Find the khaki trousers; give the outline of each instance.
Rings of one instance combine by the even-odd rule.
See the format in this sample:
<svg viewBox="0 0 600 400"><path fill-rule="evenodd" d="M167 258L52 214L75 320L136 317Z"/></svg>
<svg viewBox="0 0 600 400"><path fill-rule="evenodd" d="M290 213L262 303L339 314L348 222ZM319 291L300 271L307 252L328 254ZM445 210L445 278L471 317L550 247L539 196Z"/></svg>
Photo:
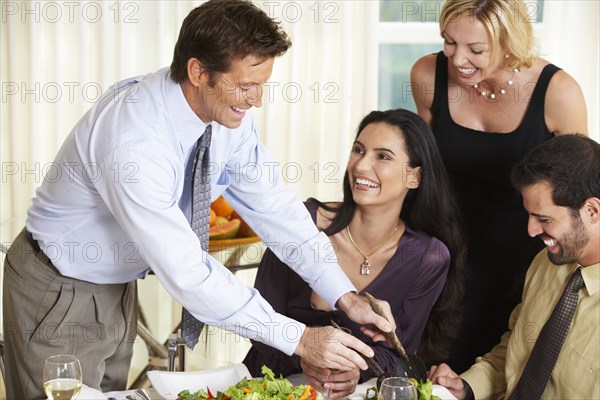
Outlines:
<svg viewBox="0 0 600 400"><path fill-rule="evenodd" d="M79 358L82 368L83 381L86 385L104 391L125 390L137 331L137 282L122 284L100 285L62 276L36 244L29 239L25 228L17 237L6 255L4 266L3 299L3 326L5 346L6 386L8 399L45 399L42 380L44 360L51 355L72 354Z"/></svg>

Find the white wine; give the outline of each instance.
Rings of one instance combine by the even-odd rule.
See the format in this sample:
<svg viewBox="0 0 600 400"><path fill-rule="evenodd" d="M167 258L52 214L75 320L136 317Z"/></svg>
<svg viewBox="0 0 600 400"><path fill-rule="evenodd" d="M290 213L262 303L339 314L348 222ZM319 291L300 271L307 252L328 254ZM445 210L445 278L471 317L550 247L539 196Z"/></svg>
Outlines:
<svg viewBox="0 0 600 400"><path fill-rule="evenodd" d="M50 400L69 400L76 399L81 389L82 384L81 381L74 379L61 378L57 379L50 380L44 383L44 389L46 394Z"/></svg>

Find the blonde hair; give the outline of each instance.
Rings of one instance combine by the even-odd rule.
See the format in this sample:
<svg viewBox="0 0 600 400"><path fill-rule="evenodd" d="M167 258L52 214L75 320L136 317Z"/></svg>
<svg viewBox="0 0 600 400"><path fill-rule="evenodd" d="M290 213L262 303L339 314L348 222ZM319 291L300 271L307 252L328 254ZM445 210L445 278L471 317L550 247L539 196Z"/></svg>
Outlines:
<svg viewBox="0 0 600 400"><path fill-rule="evenodd" d="M440 15L440 35L444 35L447 25L451 22L456 21L463 17L476 18L485 26L491 38L491 48L492 54L499 48L505 49L508 53L507 66L513 68L531 67L537 55L535 48L536 43L530 18L527 12L527 7L523 0L445 0Z"/></svg>

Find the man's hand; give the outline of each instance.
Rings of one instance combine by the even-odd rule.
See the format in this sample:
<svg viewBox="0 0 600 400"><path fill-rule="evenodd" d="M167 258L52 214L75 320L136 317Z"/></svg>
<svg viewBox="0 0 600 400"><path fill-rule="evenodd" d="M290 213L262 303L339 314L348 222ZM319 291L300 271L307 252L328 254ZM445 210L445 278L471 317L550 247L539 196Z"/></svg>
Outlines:
<svg viewBox="0 0 600 400"><path fill-rule="evenodd" d="M361 353L368 357L373 357L374 353L372 349L364 343L351 335L345 333L331 326L323 327L306 327L301 339L296 348L295 353L317 368L337 369L343 371L347 371L356 368L366 370L368 367L365 361L357 352Z"/></svg>
<svg viewBox="0 0 600 400"><path fill-rule="evenodd" d="M369 325L361 327L362 332L371 337L373 341L385 341L388 337L383 333L390 332L396 328L389 304L386 301L378 300L378 302L386 314L388 320L376 314L372 309L367 298L352 292L348 292L341 297L337 302L337 306L344 311L351 320L362 325Z"/></svg>
<svg viewBox="0 0 600 400"><path fill-rule="evenodd" d="M320 391L328 393L327 397L331 399L346 398L354 392L360 378L360 370L357 368L347 371L331 370L314 366L304 359L300 359L300 365L304 374L311 385Z"/></svg>
<svg viewBox="0 0 600 400"><path fill-rule="evenodd" d="M457 399L461 400L465 398L465 394L464 385L462 380L447 364L443 363L438 366L432 366L428 373L428 377L434 384L438 384L443 386L447 388Z"/></svg>

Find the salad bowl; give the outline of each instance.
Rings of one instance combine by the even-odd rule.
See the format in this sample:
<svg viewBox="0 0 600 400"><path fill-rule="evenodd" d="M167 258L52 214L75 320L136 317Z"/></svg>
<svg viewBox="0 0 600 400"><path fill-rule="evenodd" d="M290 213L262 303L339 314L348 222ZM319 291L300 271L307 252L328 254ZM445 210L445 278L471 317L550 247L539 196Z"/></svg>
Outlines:
<svg viewBox="0 0 600 400"><path fill-rule="evenodd" d="M188 390L194 392L201 389L206 391L209 386L211 391L217 392L226 390L229 386L245 377L250 378L250 373L244 364L239 363L225 366L209 370L188 372L172 372L153 370L146 373L155 390L164 398L175 400L179 392L183 390Z"/></svg>

